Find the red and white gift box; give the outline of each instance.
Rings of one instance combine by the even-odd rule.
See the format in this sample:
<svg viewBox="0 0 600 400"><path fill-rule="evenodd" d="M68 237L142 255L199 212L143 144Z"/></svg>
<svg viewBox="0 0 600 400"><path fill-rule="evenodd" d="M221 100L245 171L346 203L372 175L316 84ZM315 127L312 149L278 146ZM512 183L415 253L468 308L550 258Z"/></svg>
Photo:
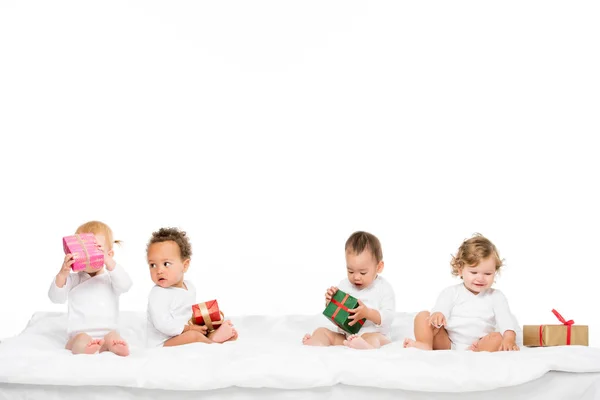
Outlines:
<svg viewBox="0 0 600 400"><path fill-rule="evenodd" d="M73 254L75 262L72 265L72 270L75 271L85 270L87 267L91 267L95 269L99 269L103 267L104 263L104 254L98 247L94 234L88 233L83 234L79 234L63 237L63 247L65 254Z"/></svg>

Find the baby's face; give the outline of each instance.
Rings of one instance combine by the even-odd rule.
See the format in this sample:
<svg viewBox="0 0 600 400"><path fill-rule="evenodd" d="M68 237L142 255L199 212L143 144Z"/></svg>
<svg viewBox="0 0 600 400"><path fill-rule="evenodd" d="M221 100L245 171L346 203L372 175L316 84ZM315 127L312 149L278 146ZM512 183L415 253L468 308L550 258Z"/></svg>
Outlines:
<svg viewBox="0 0 600 400"><path fill-rule="evenodd" d="M465 287L474 294L478 294L486 289L490 288L493 284L496 273L496 261L494 257L489 257L483 260L479 264L472 266L466 266L461 270L460 275L463 279Z"/></svg>
<svg viewBox="0 0 600 400"><path fill-rule="evenodd" d="M359 254L354 253L352 250L346 251L347 276L350 282L359 289L365 288L369 286L380 272L383 270L383 260L378 263L368 248Z"/></svg>
<svg viewBox="0 0 600 400"><path fill-rule="evenodd" d="M164 288L171 287L183 287L184 274L188 268L190 260L182 260L179 247L175 241L165 241L151 244L148 249L148 263L150 270L152 281L157 285Z"/></svg>

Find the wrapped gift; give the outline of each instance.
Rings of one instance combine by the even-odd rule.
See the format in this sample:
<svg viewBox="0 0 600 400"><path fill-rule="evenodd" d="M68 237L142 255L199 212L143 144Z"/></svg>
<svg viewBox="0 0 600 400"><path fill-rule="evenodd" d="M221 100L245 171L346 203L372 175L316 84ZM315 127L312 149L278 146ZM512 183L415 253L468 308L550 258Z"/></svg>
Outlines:
<svg viewBox="0 0 600 400"><path fill-rule="evenodd" d="M352 296L338 289L332 299L323 312L323 314L340 328L348 333L355 334L360 330L366 319L362 319L352 326L348 324L354 320L349 319L350 314L349 310L356 308L358 305L358 300Z"/></svg>
<svg viewBox="0 0 600 400"><path fill-rule="evenodd" d="M206 325L209 332L214 330L221 326L224 320L224 314L220 311L217 300L212 300L201 303L192 306L192 318L190 319L190 323L198 325Z"/></svg>
<svg viewBox="0 0 600 400"><path fill-rule="evenodd" d="M72 270L75 271L85 270L87 267L91 267L95 269L99 269L103 267L104 263L104 255L103 251L99 249L96 240L95 235L90 233L83 234L77 234L70 236L63 237L63 247L65 254L73 254L75 262L72 265Z"/></svg>
<svg viewBox="0 0 600 400"><path fill-rule="evenodd" d="M566 321L555 309L551 310L563 325L523 325L523 342L524 346L539 347L569 345L579 345L588 346L588 325L575 325L573 320Z"/></svg>

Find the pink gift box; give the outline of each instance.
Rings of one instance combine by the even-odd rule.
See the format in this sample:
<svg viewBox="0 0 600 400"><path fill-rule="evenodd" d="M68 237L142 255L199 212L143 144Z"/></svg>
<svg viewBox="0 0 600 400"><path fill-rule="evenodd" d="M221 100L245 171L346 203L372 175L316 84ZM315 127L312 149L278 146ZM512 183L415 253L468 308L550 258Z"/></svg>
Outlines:
<svg viewBox="0 0 600 400"><path fill-rule="evenodd" d="M104 263L104 254L98 247L94 234L88 233L63 237L63 246L65 254L72 253L75 261L72 265L72 270L77 271L84 270L88 265L95 269L99 269L103 267Z"/></svg>

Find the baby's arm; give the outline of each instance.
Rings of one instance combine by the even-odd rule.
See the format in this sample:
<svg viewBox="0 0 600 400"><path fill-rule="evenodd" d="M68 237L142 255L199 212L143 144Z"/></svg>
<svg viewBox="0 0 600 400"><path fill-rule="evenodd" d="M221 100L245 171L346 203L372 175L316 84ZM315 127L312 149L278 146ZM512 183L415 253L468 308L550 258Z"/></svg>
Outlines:
<svg viewBox="0 0 600 400"><path fill-rule="evenodd" d="M110 277L112 286L115 293L120 294L127 292L132 286L132 281L129 275L126 271L120 264L116 264L114 269L106 271Z"/></svg>
<svg viewBox="0 0 600 400"><path fill-rule="evenodd" d="M493 304L497 330L502 334L503 338L500 348L500 350L519 350L519 348L516 344L516 324L511 312L506 298L502 292L496 289L493 294Z"/></svg>
<svg viewBox="0 0 600 400"><path fill-rule="evenodd" d="M431 309L430 321L437 327L445 326L447 323L447 319L449 316L455 300L456 296L456 288L454 285L443 290L438 297L434 306L432 310Z"/></svg>
<svg viewBox="0 0 600 400"><path fill-rule="evenodd" d="M368 310L367 316L366 318L374 323L379 326L391 326L395 313L395 304L396 306L395 294L391 286L386 285L381 288L383 293L377 309L373 308Z"/></svg>
<svg viewBox="0 0 600 400"><path fill-rule="evenodd" d="M49 288L48 296L53 303L65 303L68 298L68 294L71 289L79 284L79 275L77 274L71 273L71 267L74 262L73 254L66 254L64 260L64 261L59 272L56 276Z"/></svg>

